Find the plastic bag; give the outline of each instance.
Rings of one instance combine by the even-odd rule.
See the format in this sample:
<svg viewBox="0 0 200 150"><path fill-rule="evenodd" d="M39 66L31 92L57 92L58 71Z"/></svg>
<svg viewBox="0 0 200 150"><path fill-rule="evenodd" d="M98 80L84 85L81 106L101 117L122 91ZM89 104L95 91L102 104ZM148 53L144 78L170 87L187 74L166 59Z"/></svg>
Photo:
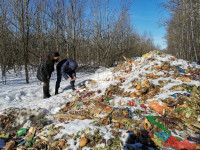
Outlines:
<svg viewBox="0 0 200 150"><path fill-rule="evenodd" d="M179 73L183 73L184 75L185 71L183 70L179 70Z"/></svg>
<svg viewBox="0 0 200 150"><path fill-rule="evenodd" d="M0 138L0 149L3 148L5 148L5 141L4 140Z"/></svg>
<svg viewBox="0 0 200 150"><path fill-rule="evenodd" d="M21 129L17 131L17 135L18 137L22 135L25 135L27 130L28 129L22 128L24 129Z"/></svg>
<svg viewBox="0 0 200 150"><path fill-rule="evenodd" d="M148 57L152 55L148 53L147 54L143 54L142 57Z"/></svg>
<svg viewBox="0 0 200 150"><path fill-rule="evenodd" d="M167 142L163 144L164 147L171 146L177 148L181 150L181 149L190 150L196 149L196 145L191 143L186 139L185 139L181 141L177 140L179 139L173 136L170 136L167 141Z"/></svg>
<svg viewBox="0 0 200 150"><path fill-rule="evenodd" d="M166 142L169 137L165 132L161 132L159 133L155 133L155 135L161 139L162 139Z"/></svg>
<svg viewBox="0 0 200 150"><path fill-rule="evenodd" d="M9 138L9 134L3 134L5 133L1 134L0 133L0 138L6 139Z"/></svg>
<svg viewBox="0 0 200 150"><path fill-rule="evenodd" d="M180 140L178 148L181 149L186 149L191 150L196 149L196 145L191 143L186 139L185 139L181 141Z"/></svg>
<svg viewBox="0 0 200 150"><path fill-rule="evenodd" d="M148 116L146 117L149 121L150 122L155 125L159 127L161 129L166 133L167 133L167 135L171 136L171 134L164 126L154 120L158 119L154 116Z"/></svg>
<svg viewBox="0 0 200 150"><path fill-rule="evenodd" d="M154 138L152 138L152 139L157 146L162 147L162 146L164 142L164 140L160 138L155 134L154 133Z"/></svg>
<svg viewBox="0 0 200 150"><path fill-rule="evenodd" d="M172 136L170 136L167 141L167 142L162 145L165 147L170 146L178 148L179 142L180 142L176 137Z"/></svg>
<svg viewBox="0 0 200 150"><path fill-rule="evenodd" d="M160 114L163 114L163 110L161 105L156 101L151 101L149 102L148 103L149 107L154 110Z"/></svg>
<svg viewBox="0 0 200 150"><path fill-rule="evenodd" d="M143 104L140 104L140 107L145 109L146 111L147 107Z"/></svg>

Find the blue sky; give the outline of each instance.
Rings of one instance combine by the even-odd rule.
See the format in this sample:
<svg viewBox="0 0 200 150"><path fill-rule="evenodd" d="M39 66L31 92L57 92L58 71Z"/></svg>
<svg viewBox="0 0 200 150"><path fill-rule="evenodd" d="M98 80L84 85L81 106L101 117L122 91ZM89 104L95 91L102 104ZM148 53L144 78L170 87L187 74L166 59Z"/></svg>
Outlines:
<svg viewBox="0 0 200 150"><path fill-rule="evenodd" d="M165 36L166 32L165 27L159 27L161 26L157 23L163 18L167 18L168 17L168 13L159 5L159 3L165 1L163 0L133 0L133 6L130 8L131 20L133 24L139 33L143 34L146 30L147 33L151 33L152 36L154 40L154 43L160 45L161 49L166 48L166 40L162 38Z"/></svg>

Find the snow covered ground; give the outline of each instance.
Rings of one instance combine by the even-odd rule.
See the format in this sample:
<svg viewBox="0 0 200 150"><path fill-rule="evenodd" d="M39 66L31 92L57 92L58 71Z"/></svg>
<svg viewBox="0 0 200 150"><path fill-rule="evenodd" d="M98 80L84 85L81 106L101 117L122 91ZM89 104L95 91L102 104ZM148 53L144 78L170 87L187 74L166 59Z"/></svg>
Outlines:
<svg viewBox="0 0 200 150"><path fill-rule="evenodd" d="M32 73L30 77L30 83L28 84L25 83L25 75L23 71L21 75L16 76L11 70L9 75L7 73L7 80L6 85L0 81L0 111L6 108L13 107L17 107L38 108L44 108L50 111L61 104L66 101L66 95L68 95L68 99L71 92L69 81L66 81L63 77L62 80L61 85L59 90L59 94L55 96L56 71L53 73L50 82L50 91L51 97L47 99L43 99L43 83L39 81L36 77L36 75ZM105 68L100 68L95 73L84 71L86 72L77 72L77 79L75 85L79 86L87 81L91 79L99 81L103 80L107 77L112 79L112 72ZM139 76L139 74L146 73L150 73L154 71L151 69L151 65L157 61L155 61L149 64L145 64L144 61L145 58L141 57L138 62L139 62L139 67L132 68L135 70L135 74L130 74L131 75L130 79L132 79ZM172 61L171 65L180 66L183 68L186 68L192 65L183 60ZM106 83L109 84L105 86L106 82L101 82L105 85L99 85L98 89L105 89L110 84L112 84L116 81L112 81ZM160 57L158 62L158 64L163 61L168 61L171 57L170 55L166 57ZM171 87L176 84L180 84L183 82L175 81L174 79L174 83L168 85L167 90ZM199 85L199 81L194 81L189 83ZM162 78L152 81L155 84L159 84L156 82ZM168 94L160 95L162 97L171 93L166 93ZM0 79L2 79L2 77L0 73ZM197 65L193 63L196 67ZM168 80L171 78L167 79ZM130 81L125 81L128 82Z"/></svg>
<svg viewBox="0 0 200 150"><path fill-rule="evenodd" d="M1 82L0 95L0 114L12 108L29 108L36 111L42 108L42 110L46 110L47 114L49 114L48 119L53 114L57 113L62 106L62 105L71 100L70 98L74 96L75 93L70 89L70 83L63 78L62 79L61 85L59 89L59 94L57 95L54 94L55 90L56 76L56 72L54 72L51 78L50 83L50 91L51 97L47 99L43 99L42 83L40 83L38 79L34 75L30 76L30 83L28 84L25 83L25 78L24 71L21 76L16 76L11 70L10 72L12 73L7 75L7 81L6 85ZM92 134L92 132L98 129L100 133L104 134L105 139L109 139L114 136L108 131L108 128L111 129L109 126L105 127L99 127L89 124L94 121L86 119L87 120L78 120L70 121L69 124L61 123L57 123L56 126L60 126L64 127L62 134L58 134L55 138L56 139L62 138L63 135L77 134L83 130L90 130ZM81 85L86 83L89 80L93 79L101 81L106 77L113 75L111 71L107 69L102 67L95 72L91 71L81 72L77 72L77 79L75 83L77 89ZM68 142L71 146L69 147L74 150L78 149L79 143L74 144L74 140L72 139L68 140ZM124 138L122 139L124 143L129 134L124 130L118 130L123 134ZM0 148L5 148L5 142L0 137ZM23 126L23 128L29 128L30 125L30 121L27 121ZM101 88L105 88L111 83L101 85ZM22 116L19 122L24 122L23 118ZM141 146L138 142L135 146L137 147L138 143ZM46 129L49 127L47 125ZM43 134L45 133L40 133ZM92 148L87 148L90 149Z"/></svg>
<svg viewBox="0 0 200 150"><path fill-rule="evenodd" d="M0 111L6 108L13 107L39 108L44 108L48 110L49 111L54 110L58 105L59 107L61 103L62 105L66 100L65 96L68 95L65 93L71 92L70 85L69 81L66 81L63 77L62 79L61 86L59 90L59 94L55 96L56 73L54 72L51 78L50 85L50 94L53 96L47 99L43 99L43 85L33 74L30 78L30 83L28 84L25 83L25 77L23 72L21 76L16 76L12 71L10 75L9 73L7 77L7 81L6 85L0 83ZM84 83L88 80L92 78L93 74L94 73L88 72L78 72L77 75L77 79L75 83L76 87ZM2 78L0 75L0 79Z"/></svg>
<svg viewBox="0 0 200 150"><path fill-rule="evenodd" d="M106 88L110 86L111 84L114 85L120 81L123 84L119 87L124 88L124 92L138 93L136 89L131 87L135 79L143 81L148 77L148 81L155 86L160 85L159 81L166 82L164 86L160 88L160 92L151 98L147 99L147 102L156 100L160 103L163 98L172 97L173 94L178 93L183 94L188 91L171 91L170 88L176 85L180 85L184 83L189 85L193 85L200 86L200 82L199 77L194 80L188 81L190 82L181 81L177 78L174 78L174 74L178 71L182 71L187 70L188 67L193 68L195 67L186 61L180 59L176 59L174 56L164 54L160 55L157 53L152 52L150 56L139 57L135 60L131 62L127 61L122 68L118 71L110 69L102 68L98 69L95 73L85 71L85 72L77 72L76 88L82 84L87 83L87 81L91 79L97 81L97 84L87 84L87 88L91 91L95 91L95 97L102 96L105 92ZM55 96L54 94L56 79L56 72L52 75L50 83L50 91L51 97L47 99L43 99L43 94L42 85L37 79L34 74L30 78L30 83L28 84L25 83L25 77L23 72L21 76L16 76L12 71L10 75L9 73L7 79L7 84L3 85L0 81L0 112L7 108L11 107L24 108L42 108L51 114L55 114L65 102L70 101L74 98L74 93L76 96L76 93L71 91L69 81L62 79L61 86L59 90L59 94ZM95 131L97 128L100 132L105 134L104 138L108 141L112 136L111 131L112 127L110 125L102 127L91 125L92 120L85 119L87 120L76 120L67 122L67 124L63 123L57 123L56 126L63 126L62 134L58 134L55 138L60 139L64 134L69 135L75 135L84 130ZM109 104L116 108L129 108L129 111L133 113L136 109L143 110L145 109L140 106L139 99L140 98L134 97L134 102L137 104L133 107L127 104L132 101L133 97L125 97L118 95L112 100L109 100ZM79 146L76 140L72 139L68 139L69 148L76 150ZM122 134L120 138L125 146L128 135L127 130L123 130L119 129ZM160 71L157 70L157 67L164 65L165 61L171 68L170 72L164 70ZM147 109L148 115L152 115L152 111L145 102ZM132 146L138 149L137 147L141 147L140 143L136 143ZM137 115L132 115L132 119L139 119ZM155 78L149 78L148 76L152 73ZM190 76L190 73L183 73L179 73ZM198 69L200 66L195 65ZM77 89L81 92L82 89ZM79 136L84 136L83 134ZM100 93L97 91L101 91Z"/></svg>

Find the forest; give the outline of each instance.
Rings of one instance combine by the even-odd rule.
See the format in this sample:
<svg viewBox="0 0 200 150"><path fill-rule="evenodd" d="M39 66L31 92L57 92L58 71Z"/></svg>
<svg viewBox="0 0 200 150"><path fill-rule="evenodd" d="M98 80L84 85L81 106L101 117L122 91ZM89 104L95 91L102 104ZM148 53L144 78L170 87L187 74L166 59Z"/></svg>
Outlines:
<svg viewBox="0 0 200 150"><path fill-rule="evenodd" d="M0 0L0 63L2 78L5 77L8 70L12 69L16 72L20 72L24 68L26 75L26 83L29 83L29 71L38 67L46 53L58 51L61 55L61 58L71 58L76 60L83 65L96 67L101 66L110 67L115 65L119 61L124 58L121 56L130 57L136 57L153 50L159 50L159 46L154 44L151 34L145 33L139 33L131 21L130 12L130 7L135 4L130 0L118 0L120 5L116 5L107 0ZM200 58L200 4L198 0L164 0L160 6L165 8L170 14L170 18L163 20L162 24L166 27L167 33L165 36L168 46L167 51L175 56L191 61L198 61Z"/></svg>
<svg viewBox="0 0 200 150"><path fill-rule="evenodd" d="M171 17L166 23L166 27L167 33L166 37L168 45L168 52L179 58L180 58L191 61L199 62L200 58L200 1L198 0L168 0L168 2L162 5L171 13Z"/></svg>

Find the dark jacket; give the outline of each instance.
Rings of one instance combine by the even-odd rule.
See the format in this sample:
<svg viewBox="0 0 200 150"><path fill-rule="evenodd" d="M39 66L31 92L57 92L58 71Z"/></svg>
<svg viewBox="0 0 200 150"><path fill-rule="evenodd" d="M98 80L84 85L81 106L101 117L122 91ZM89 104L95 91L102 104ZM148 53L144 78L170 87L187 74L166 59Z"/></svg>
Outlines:
<svg viewBox="0 0 200 150"><path fill-rule="evenodd" d="M48 81L48 77L50 78L52 73L54 70L54 66L55 62L53 58L54 56L54 54L53 53L49 53L43 60L40 65L37 71L37 78L41 81L46 83Z"/></svg>
<svg viewBox="0 0 200 150"><path fill-rule="evenodd" d="M69 78L69 74L70 75L73 77L71 78L76 77L76 73L75 71L78 66L77 62L71 59L65 59L61 61L60 61L57 66L56 69L57 67L57 72L61 72L62 76L67 80Z"/></svg>

